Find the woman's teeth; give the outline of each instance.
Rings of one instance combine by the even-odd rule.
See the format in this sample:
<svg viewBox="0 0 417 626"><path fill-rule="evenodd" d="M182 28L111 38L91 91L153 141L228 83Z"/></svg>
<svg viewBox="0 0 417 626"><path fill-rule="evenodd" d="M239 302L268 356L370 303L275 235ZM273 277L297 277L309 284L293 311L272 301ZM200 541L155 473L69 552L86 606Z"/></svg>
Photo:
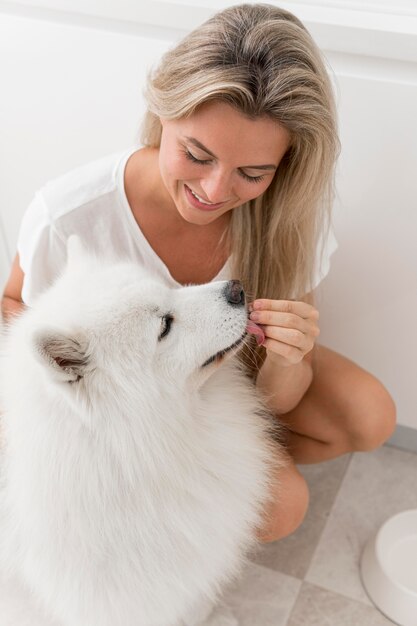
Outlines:
<svg viewBox="0 0 417 626"><path fill-rule="evenodd" d="M214 203L212 203L205 201L201 198L192 190L190 188L191 193L195 196L198 201L204 204L210 205Z"/></svg>

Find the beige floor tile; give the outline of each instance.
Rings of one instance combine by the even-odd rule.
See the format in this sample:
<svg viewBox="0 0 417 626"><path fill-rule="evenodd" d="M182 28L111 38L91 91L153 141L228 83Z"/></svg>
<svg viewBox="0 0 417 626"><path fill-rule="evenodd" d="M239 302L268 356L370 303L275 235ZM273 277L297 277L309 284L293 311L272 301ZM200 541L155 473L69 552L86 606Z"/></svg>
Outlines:
<svg viewBox="0 0 417 626"><path fill-rule="evenodd" d="M288 619L297 597L302 581L292 577L263 567L255 563L250 563L245 569L242 576L237 583L227 588L220 606L222 613L222 619L214 619L210 626L217 626L222 624L223 616L226 610L237 620L238 626L286 626Z"/></svg>
<svg viewBox="0 0 417 626"><path fill-rule="evenodd" d="M286 626L385 626L392 625L392 622L372 607L308 583L303 583L302 587L288 622Z"/></svg>
<svg viewBox="0 0 417 626"><path fill-rule="evenodd" d="M359 573L360 557L366 542L387 518L400 511L417 507L417 455L391 447L385 446L375 451L354 454L321 537L305 579L307 581L369 605L372 605L361 584Z"/></svg>
<svg viewBox="0 0 417 626"><path fill-rule="evenodd" d="M319 464L298 466L308 484L310 493L309 508L303 523L292 535L279 541L264 545L252 560L264 566L298 578L303 579L309 567L311 560L350 461L351 455L347 455Z"/></svg>

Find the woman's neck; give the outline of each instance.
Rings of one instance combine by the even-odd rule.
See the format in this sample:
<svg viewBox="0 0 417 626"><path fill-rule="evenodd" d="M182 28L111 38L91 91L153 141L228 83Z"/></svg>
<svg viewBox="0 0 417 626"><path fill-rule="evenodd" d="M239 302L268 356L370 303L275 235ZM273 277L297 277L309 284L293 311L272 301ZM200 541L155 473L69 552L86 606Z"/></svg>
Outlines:
<svg viewBox="0 0 417 626"><path fill-rule="evenodd" d="M145 147L135 152L128 160L125 170L124 182L126 195L133 214L139 226L152 222L157 223L161 231L167 231L176 236L196 234L199 236L203 235L201 226L187 222L178 211L172 198L165 186L160 173L158 159L159 153L158 149ZM226 214L211 224L210 228L204 227L207 236L211 233L221 233L230 220L230 215Z"/></svg>
<svg viewBox="0 0 417 626"><path fill-rule="evenodd" d="M169 223L172 228L180 227L184 221L179 214L171 197L164 185L160 174L158 162L158 149L145 147L135 152L128 160L126 165L124 181L127 198L135 218L139 221L139 212L150 211L156 215L165 223Z"/></svg>

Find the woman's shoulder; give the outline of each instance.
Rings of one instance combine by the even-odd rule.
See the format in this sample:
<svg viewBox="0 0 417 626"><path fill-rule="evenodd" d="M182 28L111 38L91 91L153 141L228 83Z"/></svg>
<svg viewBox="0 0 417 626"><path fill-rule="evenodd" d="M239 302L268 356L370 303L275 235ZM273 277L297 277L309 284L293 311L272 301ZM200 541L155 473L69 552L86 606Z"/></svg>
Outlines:
<svg viewBox="0 0 417 626"><path fill-rule="evenodd" d="M52 221L57 219L79 207L86 205L99 198L116 190L119 183L119 172L130 155L136 148L132 147L126 150L113 153L79 166L49 181L38 191L37 196L41 198Z"/></svg>

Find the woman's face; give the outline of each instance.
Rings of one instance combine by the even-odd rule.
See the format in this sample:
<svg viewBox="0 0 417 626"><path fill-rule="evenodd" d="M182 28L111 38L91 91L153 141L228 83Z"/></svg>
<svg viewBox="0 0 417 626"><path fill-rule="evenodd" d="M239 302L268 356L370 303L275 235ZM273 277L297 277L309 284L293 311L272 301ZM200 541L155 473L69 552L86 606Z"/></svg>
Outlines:
<svg viewBox="0 0 417 626"><path fill-rule="evenodd" d="M191 117L176 120L161 119L162 133L159 155L159 166L163 182L181 216L188 222L202 225L212 222L225 213L262 194L272 182L276 170L289 145L289 133L283 126L267 117L249 119L226 103L215 101L202 105Z"/></svg>

